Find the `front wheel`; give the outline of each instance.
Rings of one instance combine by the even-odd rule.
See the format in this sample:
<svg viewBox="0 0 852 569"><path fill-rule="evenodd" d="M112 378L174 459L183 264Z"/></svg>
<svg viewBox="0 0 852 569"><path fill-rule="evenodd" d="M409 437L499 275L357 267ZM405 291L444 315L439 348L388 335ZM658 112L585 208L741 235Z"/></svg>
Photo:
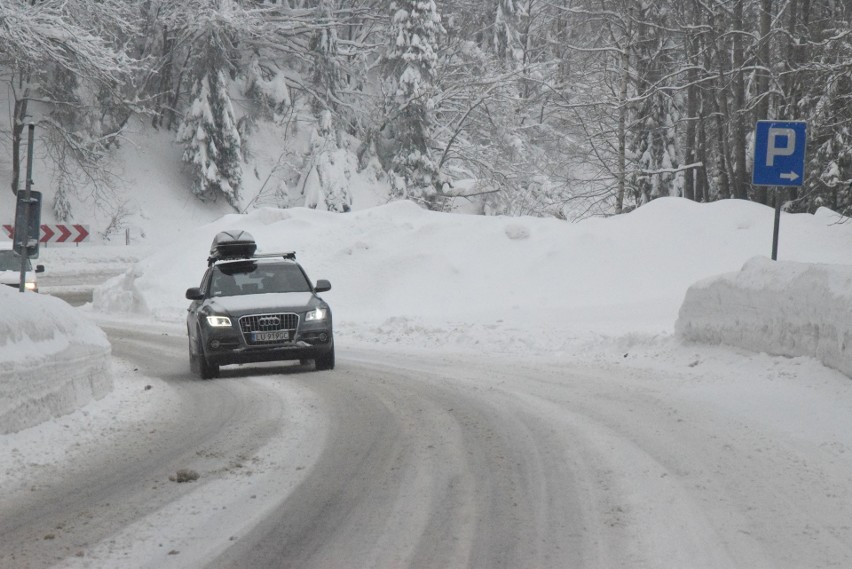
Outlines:
<svg viewBox="0 0 852 569"><path fill-rule="evenodd" d="M190 369L191 373L198 375L203 380L211 379L219 376L219 365L217 364L210 363L204 355L202 350L199 348L195 354L193 353L191 345L192 339L190 336L190 346L189 351Z"/></svg>
<svg viewBox="0 0 852 569"><path fill-rule="evenodd" d="M200 361L201 357L193 353L192 346L193 341L191 336L189 336L189 345L188 349L190 369L190 373L193 375L200 375Z"/></svg>
<svg viewBox="0 0 852 569"><path fill-rule="evenodd" d="M197 357L199 358L199 372L201 379L205 380L214 378L219 377L219 373L220 369L218 364L211 363L202 355Z"/></svg>
<svg viewBox="0 0 852 569"><path fill-rule="evenodd" d="M335 355L334 346L332 345L331 349L327 353L320 357L315 359L315 368L317 371L330 370L334 369L335 363Z"/></svg>

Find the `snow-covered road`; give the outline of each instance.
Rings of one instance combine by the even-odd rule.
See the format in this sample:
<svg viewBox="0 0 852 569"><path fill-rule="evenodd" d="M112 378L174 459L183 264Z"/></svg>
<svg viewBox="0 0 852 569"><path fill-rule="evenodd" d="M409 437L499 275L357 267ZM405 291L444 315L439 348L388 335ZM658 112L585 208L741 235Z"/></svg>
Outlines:
<svg viewBox="0 0 852 569"><path fill-rule="evenodd" d="M19 471L6 473L2 497L0 560L1 567L381 567L530 567L753 567L792 568L852 565L852 504L845 498L852 487L852 451L847 444L852 392L848 379L808 359L739 357L728 350L668 346L587 361L512 361L477 355L376 349L354 344L341 346L337 370L321 373L297 366L225 368L221 379L204 382L188 376L185 337L179 326L136 326L103 320L116 356L115 401L103 400L62 419L66 434L51 432L50 452L33 448L10 449ZM182 484L169 480L180 468L198 472L199 480ZM98 406L127 411L110 417L98 413ZM808 406L821 410L819 418L809 415ZM737 373L718 374L728 366Z"/></svg>

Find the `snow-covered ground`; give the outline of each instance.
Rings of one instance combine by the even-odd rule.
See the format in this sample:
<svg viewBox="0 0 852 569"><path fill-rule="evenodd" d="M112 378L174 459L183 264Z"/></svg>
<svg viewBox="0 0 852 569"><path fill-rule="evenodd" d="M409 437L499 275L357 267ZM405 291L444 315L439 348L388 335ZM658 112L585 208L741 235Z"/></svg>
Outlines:
<svg viewBox="0 0 852 569"><path fill-rule="evenodd" d="M221 229L240 228L252 232L264 252L294 250L313 278L330 278L334 288L326 295L334 310L338 343L514 354L519 357L580 358L603 352L677 345L690 340L731 345L771 354L814 357L849 374L852 361L847 345L850 333L849 300L852 273L852 226L832 211L782 216L779 262L766 261L771 244L773 210L753 203L733 200L704 205L672 198L658 200L627 215L570 224L551 219L485 217L427 212L410 203L400 202L341 215L304 209L260 209L246 215L229 215L195 228L185 228L167 244L142 247L104 246L41 249L50 274L70 275L112 270L142 259L95 291L94 304L76 312L47 296L17 298L13 289L3 290L3 318L0 329L0 357L5 409L24 409L44 387L31 383L11 389L39 358L52 362L67 345L81 343L102 347L103 338L77 328L91 329L84 315L90 313L180 325L185 315L184 289L198 284L212 237ZM81 320L74 326L43 316L48 313ZM54 407L57 415L70 410L65 404ZM77 395L75 400L82 405L92 396ZM55 380L60 384L77 381L67 376Z"/></svg>
<svg viewBox="0 0 852 569"><path fill-rule="evenodd" d="M312 279L329 278L334 288L324 295L334 309L336 342L343 352L362 349L399 354L411 351L500 358L614 365L641 373L679 374L684 382L697 382L708 407L737 409L766 397L756 420L783 430L789 422L819 419L807 436L815 448L830 448L836 457L852 449L852 423L837 424L836 401L852 398L852 384L835 370L852 374L850 299L852 286L852 225L826 209L814 215L782 215L779 262L766 260L771 248L773 210L753 203L733 200L703 205L671 197L658 200L626 215L571 224L551 219L483 217L426 212L410 203L393 203L341 215L302 209L261 209L246 215L229 215L197 227L187 227L163 244L129 247L110 245L44 249L42 260L50 272L70 275L98 265L110 268L139 259L127 271L96 290L93 304L76 310L53 298L0 291L0 384L6 433L0 435L0 484L16 482L23 464L60 464L82 437L92 437L115 421L142 422L170 404L167 393L153 394L137 406L124 378L131 372L118 363L112 378L101 376L106 340L88 321L131 320L181 335L186 305L184 290L198 284L212 237L222 229L239 228L253 233L263 251L295 250ZM36 420L22 423L13 410L33 401L50 383L75 395L61 398L80 407L41 405ZM65 371L84 354L90 356L94 370L87 385ZM731 401L729 385L755 396ZM38 382L28 381L35 368Z"/></svg>
<svg viewBox="0 0 852 569"><path fill-rule="evenodd" d="M20 293L14 288L3 285L0 289L0 305L2 309L0 320L0 435L18 431L66 414L86 405L94 398L101 398L112 390L112 377L109 365L110 348L105 335L100 329L61 300L47 296Z"/></svg>

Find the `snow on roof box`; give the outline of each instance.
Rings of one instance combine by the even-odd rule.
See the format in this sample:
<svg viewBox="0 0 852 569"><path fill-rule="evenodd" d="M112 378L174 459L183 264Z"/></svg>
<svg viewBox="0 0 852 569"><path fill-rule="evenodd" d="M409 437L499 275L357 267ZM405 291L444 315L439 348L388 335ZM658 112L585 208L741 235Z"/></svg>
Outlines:
<svg viewBox="0 0 852 569"><path fill-rule="evenodd" d="M248 232L241 230L229 230L220 232L215 236L211 245L210 252L209 263L224 259L228 259L251 258L255 253L257 246L253 236Z"/></svg>

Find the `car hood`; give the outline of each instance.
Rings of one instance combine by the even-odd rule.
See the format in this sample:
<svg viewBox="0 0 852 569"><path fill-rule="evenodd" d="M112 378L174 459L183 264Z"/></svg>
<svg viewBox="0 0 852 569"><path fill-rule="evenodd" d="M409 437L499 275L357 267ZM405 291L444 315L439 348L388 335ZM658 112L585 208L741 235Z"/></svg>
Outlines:
<svg viewBox="0 0 852 569"><path fill-rule="evenodd" d="M318 304L313 293L309 292L293 292L289 293L274 293L221 297L209 300L207 304L212 311L219 313L225 313L239 315L248 313L271 312L303 312L311 306Z"/></svg>

